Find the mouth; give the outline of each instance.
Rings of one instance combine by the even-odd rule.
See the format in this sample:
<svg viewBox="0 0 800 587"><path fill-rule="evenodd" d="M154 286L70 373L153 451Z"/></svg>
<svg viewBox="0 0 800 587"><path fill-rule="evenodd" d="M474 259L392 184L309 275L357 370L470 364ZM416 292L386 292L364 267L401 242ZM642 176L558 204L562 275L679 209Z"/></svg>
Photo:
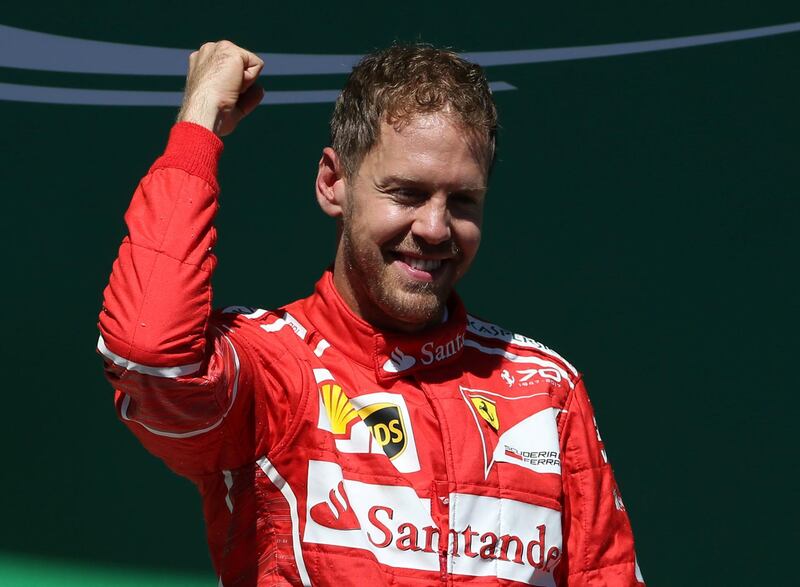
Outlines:
<svg viewBox="0 0 800 587"><path fill-rule="evenodd" d="M434 281L443 271L449 262L449 259L436 258L427 258L409 255L404 253L394 252L391 257L409 277L417 281L430 282Z"/></svg>

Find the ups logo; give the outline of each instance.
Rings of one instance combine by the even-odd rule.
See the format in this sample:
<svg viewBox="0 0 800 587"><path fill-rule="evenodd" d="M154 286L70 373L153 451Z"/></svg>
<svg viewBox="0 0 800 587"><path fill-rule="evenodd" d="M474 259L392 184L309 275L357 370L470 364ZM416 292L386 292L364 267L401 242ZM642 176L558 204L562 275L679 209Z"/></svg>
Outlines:
<svg viewBox="0 0 800 587"><path fill-rule="evenodd" d="M379 403L367 406L359 411L359 415L367 426L376 441L390 459L394 459L403 453L407 444L407 437L401 412L398 406L390 403Z"/></svg>
<svg viewBox="0 0 800 587"><path fill-rule="evenodd" d="M327 429L337 436L337 447L348 452L370 452L369 444L360 447L359 426L366 426L362 434L369 434L388 457L393 460L403 454L408 443L408 436L402 410L399 404L385 401L378 401L357 407L347 396L341 386L335 383L326 383L320 386L321 397L328 419ZM370 397L370 395L355 399L356 404Z"/></svg>
<svg viewBox="0 0 800 587"><path fill-rule="evenodd" d="M331 432L336 450L342 453L384 455L398 472L405 473L419 472L420 468L412 420L403 395L384 391L355 395L351 398L326 369L314 369L314 375L319 386L320 402L317 423L318 429Z"/></svg>

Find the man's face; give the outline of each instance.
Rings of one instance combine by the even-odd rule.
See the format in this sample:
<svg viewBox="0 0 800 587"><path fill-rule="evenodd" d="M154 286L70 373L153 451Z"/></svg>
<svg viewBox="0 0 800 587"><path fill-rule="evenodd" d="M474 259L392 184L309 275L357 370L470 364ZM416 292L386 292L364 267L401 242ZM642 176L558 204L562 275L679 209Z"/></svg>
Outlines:
<svg viewBox="0 0 800 587"><path fill-rule="evenodd" d="M345 199L342 209L342 237L337 254L334 275L337 288L357 314L379 327L410 331L418 330L441 320L445 304L455 284L469 268L479 248L487 175L485 165L477 159L466 134L446 113L418 115L398 130L384 122L378 142L365 157L355 175L345 183Z"/></svg>

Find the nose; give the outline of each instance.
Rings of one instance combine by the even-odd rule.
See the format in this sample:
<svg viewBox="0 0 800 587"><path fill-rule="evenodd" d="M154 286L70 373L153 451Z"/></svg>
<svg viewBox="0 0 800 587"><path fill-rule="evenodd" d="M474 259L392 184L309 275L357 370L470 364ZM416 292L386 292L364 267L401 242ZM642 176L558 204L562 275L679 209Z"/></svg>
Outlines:
<svg viewBox="0 0 800 587"><path fill-rule="evenodd" d="M424 205L418 207L412 227L412 233L431 244L438 244L446 241L451 238L451 216L447 204L446 196L443 197L433 196L426 201Z"/></svg>

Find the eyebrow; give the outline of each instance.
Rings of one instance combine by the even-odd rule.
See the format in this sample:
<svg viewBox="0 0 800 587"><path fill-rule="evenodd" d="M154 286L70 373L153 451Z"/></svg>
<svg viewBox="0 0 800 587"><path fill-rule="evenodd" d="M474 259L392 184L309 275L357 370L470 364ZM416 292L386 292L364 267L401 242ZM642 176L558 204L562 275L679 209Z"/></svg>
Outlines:
<svg viewBox="0 0 800 587"><path fill-rule="evenodd" d="M384 188L393 185L426 186L430 185L427 182L411 176L393 174L385 177L375 182L377 186ZM486 191L488 188L484 185L461 185L456 187L456 189L449 191L468 192L477 192Z"/></svg>

